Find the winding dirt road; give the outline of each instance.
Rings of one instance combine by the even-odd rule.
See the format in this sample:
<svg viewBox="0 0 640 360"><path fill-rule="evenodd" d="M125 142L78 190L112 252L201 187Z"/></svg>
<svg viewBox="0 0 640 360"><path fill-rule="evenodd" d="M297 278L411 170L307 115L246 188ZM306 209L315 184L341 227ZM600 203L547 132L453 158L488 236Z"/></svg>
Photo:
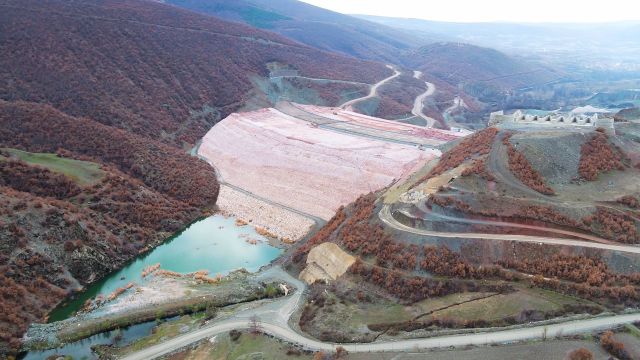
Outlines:
<svg viewBox="0 0 640 360"><path fill-rule="evenodd" d="M243 311L230 318L199 329L125 356L123 360L140 360L153 359L176 351L196 342L236 329L247 329L251 327L252 318L257 317L262 331L275 337L300 345L309 350L334 351L338 345L351 352L415 351L423 349L495 344L578 334L592 331L608 329L622 324L640 321L640 313L609 316L570 321L554 324L517 328L497 331L441 336L437 337L367 343L337 344L311 339L291 329L288 323L291 316L301 305L306 285L288 274L276 265L262 273L260 277L282 280L294 285L297 289L290 296L266 303L258 307ZM476 234L460 233L444 233L415 229L399 223L392 217L387 205L378 213L383 222L396 229L422 235L446 237L456 237L544 243L558 245L580 246L635 253L640 253L640 248L631 246L602 244L582 241L515 235Z"/></svg>
<svg viewBox="0 0 640 360"><path fill-rule="evenodd" d="M433 95L436 89L435 85L429 82L425 81L427 88L425 92L416 97L412 111L412 114L416 116L424 119L427 123L426 127L430 128L434 126L436 120L424 114L423 110L423 106L424 100L428 97ZM415 70L414 73L414 78L421 79L423 72Z"/></svg>
<svg viewBox="0 0 640 360"><path fill-rule="evenodd" d="M458 218L434 212L425 206L424 202L416 204L416 207L425 213L427 213L436 218L453 222L504 227L526 229L530 230L543 231L547 233L553 233L566 236L580 238L585 240L607 244L616 244L615 242L599 237L587 234L580 233L578 232L540 226L522 224L505 221L497 221L472 219Z"/></svg>
<svg viewBox="0 0 640 360"><path fill-rule="evenodd" d="M414 228L403 224L397 221L392 215L388 205L385 205L379 213L379 218L387 225L398 230L418 235L448 238L457 238L476 239L506 241L514 241L543 244L573 246L591 248L631 253L640 254L640 247L631 245L611 244L606 244L594 242L567 239L536 236L505 234L465 233L432 231L430 230Z"/></svg>
<svg viewBox="0 0 640 360"><path fill-rule="evenodd" d="M328 82L346 84L371 86L370 84L361 82L341 80L326 78L316 78L297 75L281 75L279 76L270 76L269 79L283 79L294 78L303 79L311 81L324 82Z"/></svg>
<svg viewBox="0 0 640 360"><path fill-rule="evenodd" d="M363 97L350 100L342 104L340 108L347 110L353 110L352 106L357 103L377 96L377 92L379 87L399 76L401 73L394 67L388 64L387 67L393 70L394 74L388 77L373 85L370 90L369 94Z"/></svg>

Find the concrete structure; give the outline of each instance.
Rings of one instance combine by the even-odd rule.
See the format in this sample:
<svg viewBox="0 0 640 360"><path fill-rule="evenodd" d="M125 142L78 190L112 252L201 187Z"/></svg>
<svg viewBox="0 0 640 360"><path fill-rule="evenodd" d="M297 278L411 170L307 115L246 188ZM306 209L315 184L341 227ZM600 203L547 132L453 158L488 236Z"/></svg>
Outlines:
<svg viewBox="0 0 640 360"><path fill-rule="evenodd" d="M613 128L613 118L605 117L601 116L597 113L567 113L551 112L544 114L530 114L526 113L521 110L517 110L512 114L507 115L502 111L494 112L490 114L490 118L489 125L496 125L502 123L531 124L540 125L567 126L592 127L596 127Z"/></svg>

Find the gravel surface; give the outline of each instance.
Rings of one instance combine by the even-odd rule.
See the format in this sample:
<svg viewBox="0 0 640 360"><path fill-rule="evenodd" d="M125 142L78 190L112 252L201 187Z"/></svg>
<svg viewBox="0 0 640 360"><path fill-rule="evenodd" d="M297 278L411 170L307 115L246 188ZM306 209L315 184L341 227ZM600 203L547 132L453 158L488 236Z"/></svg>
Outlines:
<svg viewBox="0 0 640 360"><path fill-rule="evenodd" d="M281 207L275 206L235 190L225 185L221 185L217 204L220 210L226 214L232 215L254 226L260 227L277 236L284 241L296 241L305 236L314 223L311 219L287 210Z"/></svg>
<svg viewBox="0 0 640 360"><path fill-rule="evenodd" d="M429 160L439 156L440 151L431 149L420 150L416 147L366 138L319 128L273 109L263 109L251 112L232 114L212 128L205 136L198 152L218 169L224 181L266 199L327 220L333 216L338 207L352 202L361 194L378 190L390 184L395 180L408 176Z"/></svg>
<svg viewBox="0 0 640 360"><path fill-rule="evenodd" d="M542 133L528 132L515 135L511 140L517 150L521 151L534 168L541 174L550 185L567 184L573 179L578 178L578 166L580 158L580 149L588 135L577 132L548 132Z"/></svg>

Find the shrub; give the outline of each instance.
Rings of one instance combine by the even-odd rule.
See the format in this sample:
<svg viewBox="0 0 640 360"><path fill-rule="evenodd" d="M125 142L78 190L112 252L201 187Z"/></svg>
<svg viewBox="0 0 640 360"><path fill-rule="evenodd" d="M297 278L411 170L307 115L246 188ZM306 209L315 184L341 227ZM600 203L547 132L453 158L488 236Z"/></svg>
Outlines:
<svg viewBox="0 0 640 360"><path fill-rule="evenodd" d="M608 137L605 133L599 132L595 132L591 139L584 143L581 148L581 155L578 172L581 177L589 181L594 181L600 173L617 169L621 171L625 169L624 160L626 156L620 149L610 144Z"/></svg>
<svg viewBox="0 0 640 360"><path fill-rule="evenodd" d="M600 343L603 348L610 354L616 357L621 360L633 360L629 354L625 349L623 343L616 341L613 337L614 335L612 331L607 331L601 335L600 339Z"/></svg>
<svg viewBox="0 0 640 360"><path fill-rule="evenodd" d="M547 195L552 195L556 193L551 187L547 186L543 178L533 167L524 155L515 148L509 140L510 136L505 136L503 142L507 147L508 163L510 171L524 184L530 188L540 193Z"/></svg>
<svg viewBox="0 0 640 360"><path fill-rule="evenodd" d="M451 149L443 154L438 163L428 174L417 182L418 183L422 182L430 178L441 174L462 164L465 160L469 160L475 155L485 155L489 153L496 135L498 134L498 129L494 127L491 127L477 132L469 136L464 138L461 142Z"/></svg>
<svg viewBox="0 0 640 360"><path fill-rule="evenodd" d="M238 330L234 329L229 332L230 339L235 342L238 341L238 340L242 334L242 332Z"/></svg>
<svg viewBox="0 0 640 360"><path fill-rule="evenodd" d="M594 358L592 353L588 350L584 348L580 348L570 352L568 358L570 360L593 360Z"/></svg>

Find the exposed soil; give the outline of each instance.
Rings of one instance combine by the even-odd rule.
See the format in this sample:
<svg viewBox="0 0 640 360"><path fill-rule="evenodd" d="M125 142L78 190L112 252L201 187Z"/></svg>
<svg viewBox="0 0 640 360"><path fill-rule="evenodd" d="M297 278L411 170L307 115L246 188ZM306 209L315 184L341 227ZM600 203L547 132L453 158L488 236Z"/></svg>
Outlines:
<svg viewBox="0 0 640 360"><path fill-rule="evenodd" d="M213 163L225 181L267 199L325 219L330 218L338 207L354 200L359 194L379 189L411 173L438 154L435 150L424 151L405 145L389 143L331 131L316 127L272 109L264 109L258 111L231 115L213 128L204 138L198 153Z"/></svg>

